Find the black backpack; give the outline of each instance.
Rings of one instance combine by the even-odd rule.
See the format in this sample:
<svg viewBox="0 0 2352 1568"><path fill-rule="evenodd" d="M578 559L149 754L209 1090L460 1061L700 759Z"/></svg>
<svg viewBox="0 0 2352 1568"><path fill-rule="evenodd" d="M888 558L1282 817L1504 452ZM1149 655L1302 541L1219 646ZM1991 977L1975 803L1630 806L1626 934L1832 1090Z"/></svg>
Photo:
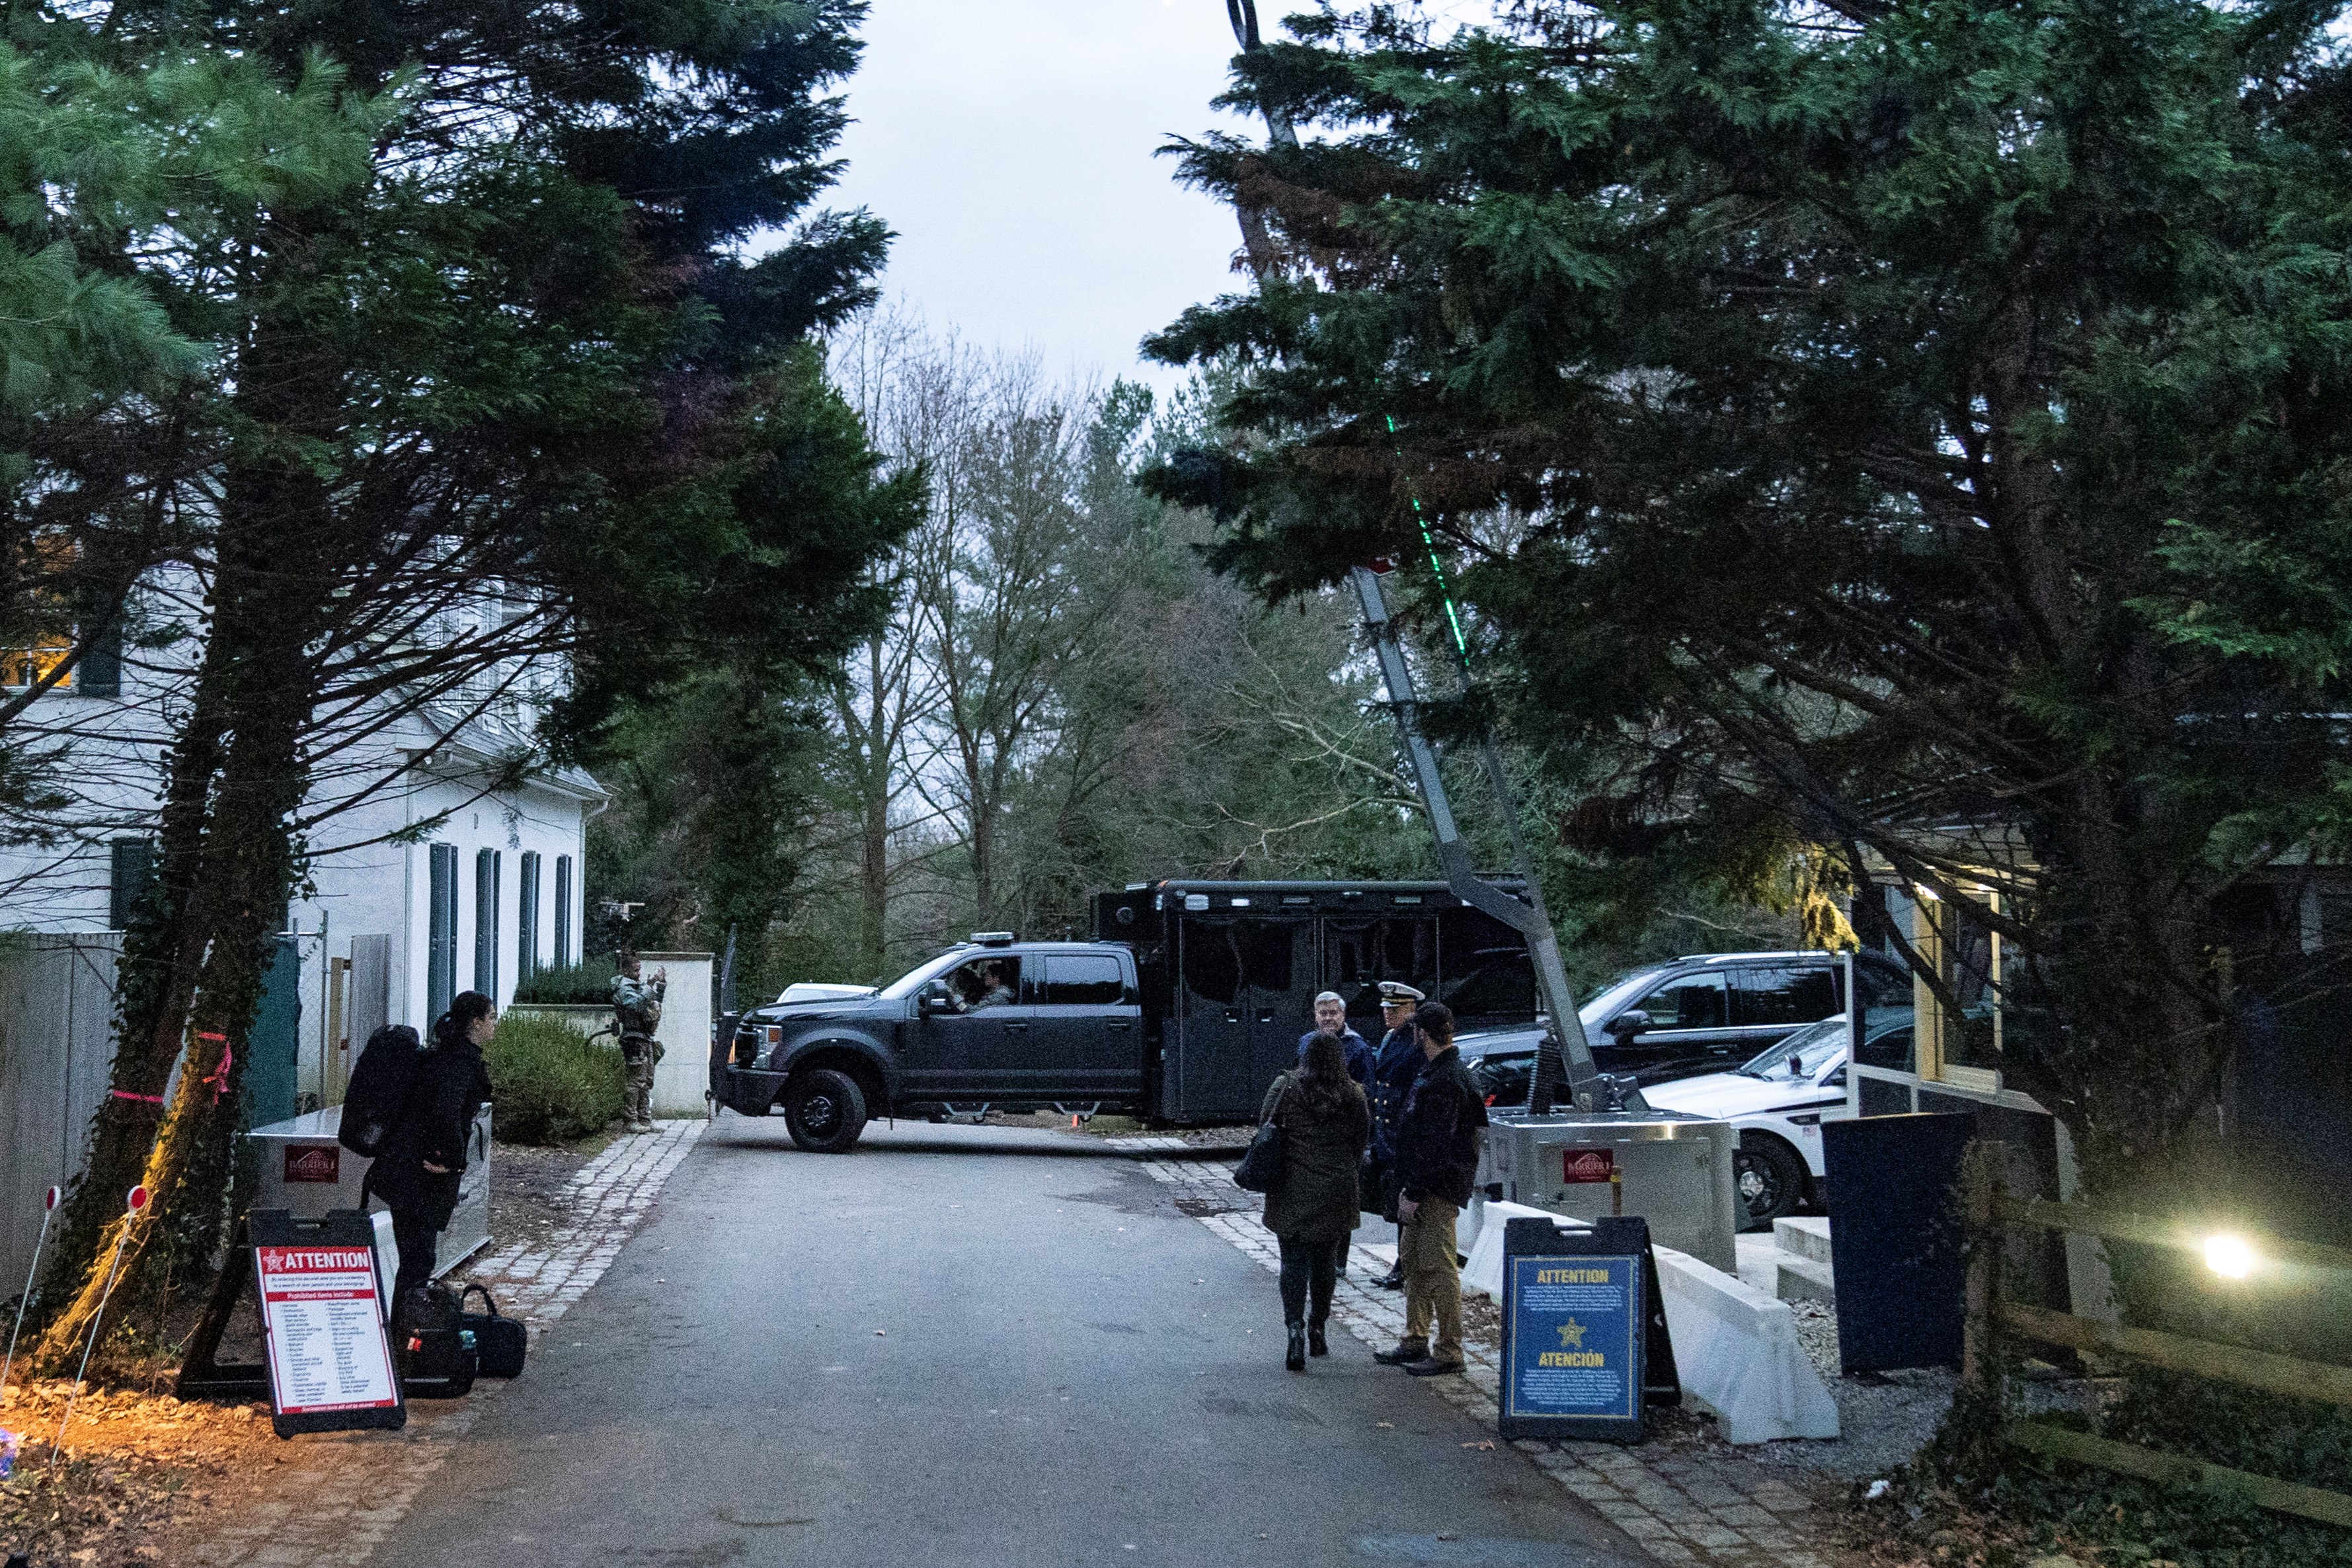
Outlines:
<svg viewBox="0 0 2352 1568"><path fill-rule="evenodd" d="M404 1395L414 1398L461 1397L469 1393L479 1370L475 1334L466 1328L460 1296L438 1281L413 1288L396 1304L393 1323L397 1364Z"/></svg>
<svg viewBox="0 0 2352 1568"><path fill-rule="evenodd" d="M346 1089L337 1135L340 1145L372 1159L383 1152L392 1131L404 1115L424 1052L417 1032L405 1025L388 1025L378 1028L365 1042Z"/></svg>

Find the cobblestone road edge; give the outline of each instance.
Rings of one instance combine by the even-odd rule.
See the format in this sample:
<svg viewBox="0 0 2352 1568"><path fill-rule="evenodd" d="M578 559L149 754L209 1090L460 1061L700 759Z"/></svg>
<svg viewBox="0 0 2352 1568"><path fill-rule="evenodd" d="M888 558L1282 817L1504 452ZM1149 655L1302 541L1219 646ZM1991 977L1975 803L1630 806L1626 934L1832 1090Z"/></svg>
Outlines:
<svg viewBox="0 0 2352 1568"><path fill-rule="evenodd" d="M398 1523L477 1419L479 1400L497 1397L500 1384L481 1382L471 1397L447 1404L412 1404L408 1426L397 1434L346 1434L290 1446L285 1467L269 1477L270 1497L245 1509L179 1554L187 1563L215 1568L327 1568L363 1563ZM541 1249L508 1248L455 1271L457 1278L487 1285L504 1313L528 1321L536 1336L598 1281L709 1123L693 1119L658 1122L654 1134L619 1136L567 1183L561 1198L574 1218ZM399 1449L399 1455L355 1453L354 1449L384 1447Z"/></svg>

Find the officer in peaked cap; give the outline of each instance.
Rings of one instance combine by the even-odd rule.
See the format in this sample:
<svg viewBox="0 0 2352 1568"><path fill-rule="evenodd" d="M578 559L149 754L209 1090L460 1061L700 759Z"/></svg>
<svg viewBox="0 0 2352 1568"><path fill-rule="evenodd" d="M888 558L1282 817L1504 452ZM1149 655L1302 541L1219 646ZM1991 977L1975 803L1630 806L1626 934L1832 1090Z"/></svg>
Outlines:
<svg viewBox="0 0 2352 1568"><path fill-rule="evenodd" d="M1425 1059L1412 1024L1414 1012L1425 998L1423 992L1399 981L1384 981L1378 984L1385 1033L1374 1057L1367 1086L1371 1115L1371 1135L1363 1185L1367 1205L1377 1204L1379 1212L1392 1222L1397 1220L1395 1173L1398 1128L1412 1083ZM1401 1289L1403 1281L1401 1260L1379 1283L1385 1289ZM1401 1247L1404 1230L1400 1223L1398 1234Z"/></svg>

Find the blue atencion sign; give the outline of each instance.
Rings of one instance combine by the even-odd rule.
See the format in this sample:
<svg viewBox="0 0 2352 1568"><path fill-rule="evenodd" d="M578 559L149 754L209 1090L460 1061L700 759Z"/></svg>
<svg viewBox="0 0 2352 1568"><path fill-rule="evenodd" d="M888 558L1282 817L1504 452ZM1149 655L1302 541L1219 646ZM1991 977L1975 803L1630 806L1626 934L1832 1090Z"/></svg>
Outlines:
<svg viewBox="0 0 2352 1568"><path fill-rule="evenodd" d="M1514 1219L1506 1236L1503 1370L1499 1415L1503 1435L1640 1441L1645 1434L1643 1403L1646 1332L1644 1300L1645 1251L1601 1250L1591 1234L1561 1233L1545 1222Z"/></svg>

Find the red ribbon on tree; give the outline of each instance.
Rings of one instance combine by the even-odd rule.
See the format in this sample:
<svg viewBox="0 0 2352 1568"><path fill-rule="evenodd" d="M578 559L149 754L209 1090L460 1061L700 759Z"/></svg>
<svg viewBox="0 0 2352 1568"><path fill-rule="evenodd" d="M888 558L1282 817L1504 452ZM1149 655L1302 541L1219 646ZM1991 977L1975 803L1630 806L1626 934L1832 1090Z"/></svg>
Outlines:
<svg viewBox="0 0 2352 1568"><path fill-rule="evenodd" d="M234 1058L233 1052L225 1035L212 1032L199 1032L196 1037L201 1041L216 1041L222 1045L222 1058L216 1069L199 1081L214 1086L215 1100L227 1092L229 1076Z"/></svg>

